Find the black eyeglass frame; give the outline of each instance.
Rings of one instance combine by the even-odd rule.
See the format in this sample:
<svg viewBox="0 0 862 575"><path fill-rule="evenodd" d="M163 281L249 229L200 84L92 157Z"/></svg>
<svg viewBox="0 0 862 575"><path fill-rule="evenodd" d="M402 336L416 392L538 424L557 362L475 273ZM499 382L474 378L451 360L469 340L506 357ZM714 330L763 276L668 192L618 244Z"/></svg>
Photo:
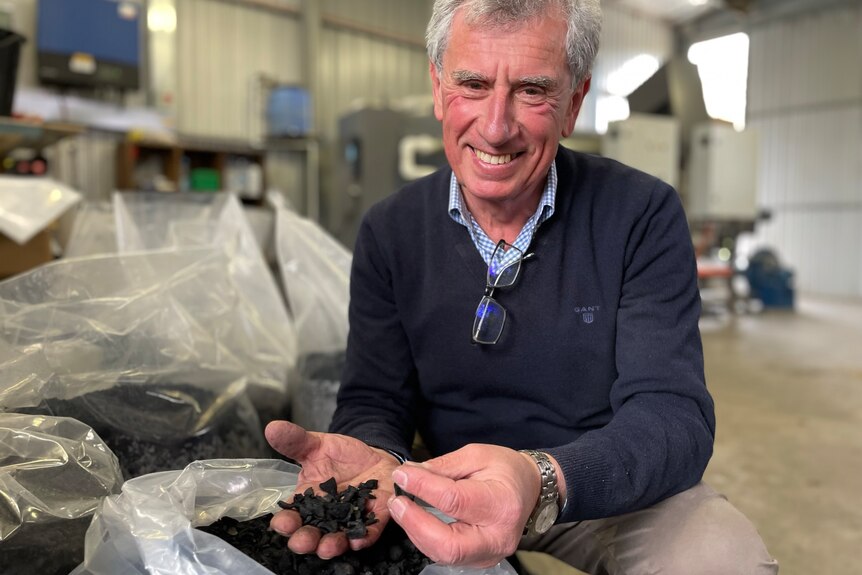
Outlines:
<svg viewBox="0 0 862 575"><path fill-rule="evenodd" d="M533 253L525 253L520 249L502 239L496 244L486 276L486 284L484 293L476 309L471 337L473 343L484 345L494 345L499 341L506 323L507 311L493 296L496 289L508 288L514 285L520 275L521 265L525 260L533 256ZM495 273L494 264L499 254L508 252L513 249L518 253L517 258L507 263ZM499 322L499 327L486 328L488 320ZM492 333L493 337L482 337L482 328ZM498 319L494 319L494 313L498 313Z"/></svg>

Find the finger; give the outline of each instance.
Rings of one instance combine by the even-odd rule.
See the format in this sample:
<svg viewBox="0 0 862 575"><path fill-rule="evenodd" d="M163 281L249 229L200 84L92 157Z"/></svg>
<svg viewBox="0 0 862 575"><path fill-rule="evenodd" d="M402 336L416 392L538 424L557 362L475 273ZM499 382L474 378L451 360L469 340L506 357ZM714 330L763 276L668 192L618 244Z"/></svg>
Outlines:
<svg viewBox="0 0 862 575"><path fill-rule="evenodd" d="M291 422L282 420L277 420L269 423L265 429L265 436L270 445L277 451L288 458L301 462L308 457L310 453L318 447L319 441L314 434Z"/></svg>
<svg viewBox="0 0 862 575"><path fill-rule="evenodd" d="M451 517L470 524L485 525L501 519L509 520L505 517L499 517L495 510L506 506L497 504L491 510L485 505L477 505L476 502L496 502L505 495L500 488L500 493L495 492L488 481L477 481L466 479L458 481L439 475L421 467L404 465L393 472L393 479L399 487L431 505Z"/></svg>
<svg viewBox="0 0 862 575"><path fill-rule="evenodd" d="M303 526L294 532L288 539L288 548L295 553L300 554L308 554L316 552L319 543L322 535L319 529L309 526Z"/></svg>
<svg viewBox="0 0 862 575"><path fill-rule="evenodd" d="M451 528L445 523L405 496L391 497L388 503L391 517L399 524L418 549L435 562L442 562L448 555L445 550L441 549L441 542L448 541L452 538Z"/></svg>
<svg viewBox="0 0 862 575"><path fill-rule="evenodd" d="M401 496L390 499L389 503L391 515L421 552L437 563L445 565L468 565L478 567L490 567L497 564L503 556L510 554L502 550L510 548L514 552L517 542L499 540L490 543L480 529L464 523L455 523L447 524L408 498Z"/></svg>
<svg viewBox="0 0 862 575"><path fill-rule="evenodd" d="M281 535L288 537L291 535L302 526L302 521L299 513L293 510L283 510L274 514L270 522L270 527L275 531Z"/></svg>
<svg viewBox="0 0 862 575"><path fill-rule="evenodd" d="M371 525L367 526L367 533L365 537L357 539L348 539L349 546L351 550L356 551L369 547L375 543L380 537L385 526L389 519L389 512L385 502L383 502L383 507L381 512L374 512L379 521Z"/></svg>
<svg viewBox="0 0 862 575"><path fill-rule="evenodd" d="M349 548L348 539L345 533L341 532L324 534L317 546L317 555L322 559L327 560L344 554Z"/></svg>

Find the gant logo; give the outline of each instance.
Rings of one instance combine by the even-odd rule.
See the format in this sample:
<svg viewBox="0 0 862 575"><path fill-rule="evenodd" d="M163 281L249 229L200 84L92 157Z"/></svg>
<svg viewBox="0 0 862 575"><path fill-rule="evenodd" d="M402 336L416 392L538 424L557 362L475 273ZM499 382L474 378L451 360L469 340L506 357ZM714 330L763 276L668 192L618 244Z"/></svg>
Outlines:
<svg viewBox="0 0 862 575"><path fill-rule="evenodd" d="M590 324L594 322L595 318L595 313L600 311L600 306L593 306L579 307L575 306L574 311L577 313L581 313L582 321L586 324Z"/></svg>

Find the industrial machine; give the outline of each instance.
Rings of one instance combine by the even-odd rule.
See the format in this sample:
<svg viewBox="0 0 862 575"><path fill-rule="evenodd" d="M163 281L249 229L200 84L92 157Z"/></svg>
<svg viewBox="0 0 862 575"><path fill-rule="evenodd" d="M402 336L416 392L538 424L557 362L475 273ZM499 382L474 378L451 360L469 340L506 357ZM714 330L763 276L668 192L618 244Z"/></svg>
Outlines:
<svg viewBox="0 0 862 575"><path fill-rule="evenodd" d="M364 107L344 115L339 121L339 144L342 155L340 159L336 198L331 210L330 228L336 237L349 248L353 247L362 216L369 207L381 199L396 191L406 183L430 173L446 163L442 142L442 128L430 109L418 112L407 108L383 107Z"/></svg>
<svg viewBox="0 0 862 575"><path fill-rule="evenodd" d="M757 204L758 136L755 130L737 131L728 123L711 119L706 112L701 84L696 66L681 58L673 58L628 97L631 113L629 119L610 123L602 142L602 153L662 179L675 187L680 193L692 231L698 259L698 273L705 310L728 311L746 309L745 300L760 297L753 286L741 285L756 280L764 281L761 275L753 275L735 267L736 240L740 233L753 231L761 216ZM779 299L792 302L792 296Z"/></svg>

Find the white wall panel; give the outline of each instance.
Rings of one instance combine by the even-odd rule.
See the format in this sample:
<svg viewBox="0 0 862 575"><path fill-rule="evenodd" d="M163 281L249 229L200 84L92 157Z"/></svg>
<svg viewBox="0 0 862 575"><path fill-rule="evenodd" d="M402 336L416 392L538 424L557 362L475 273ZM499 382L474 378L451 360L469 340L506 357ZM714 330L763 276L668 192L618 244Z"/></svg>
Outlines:
<svg viewBox="0 0 862 575"><path fill-rule="evenodd" d="M772 221L758 226L758 237L762 242L775 248L781 259L796 271L796 286L802 291L845 296L862 296L862 65L862 7L844 7L825 12L811 12L765 24L751 30L751 59L749 79L749 125L759 131L761 140L759 204L772 213Z"/></svg>
<svg viewBox="0 0 862 575"><path fill-rule="evenodd" d="M751 33L751 58L749 76L752 83L750 91L748 109L752 116L780 113L789 109L862 99L862 67L859 63L862 52L860 37L862 26L862 10L848 7L827 12L811 12L754 29Z"/></svg>
<svg viewBox="0 0 862 575"><path fill-rule="evenodd" d="M323 0L322 10L325 15L342 18L349 21L375 30L379 30L420 41L424 38L425 29L431 13L431 2L427 0Z"/></svg>
<svg viewBox="0 0 862 575"><path fill-rule="evenodd" d="M338 118L360 102L372 105L384 105L406 97L430 95L430 88L425 51L420 47L407 45L354 31L325 27L321 35L323 52L320 57L320 85L326 87L320 99L322 107L323 135L330 139L336 139Z"/></svg>
<svg viewBox="0 0 862 575"><path fill-rule="evenodd" d="M256 98L256 81L262 74L284 83L301 83L302 25L295 16L274 10L218 0L182 0L178 5L178 24L177 35L179 68L178 89L178 126L181 133L197 136L246 139L257 136L254 118L263 115L260 98Z"/></svg>

